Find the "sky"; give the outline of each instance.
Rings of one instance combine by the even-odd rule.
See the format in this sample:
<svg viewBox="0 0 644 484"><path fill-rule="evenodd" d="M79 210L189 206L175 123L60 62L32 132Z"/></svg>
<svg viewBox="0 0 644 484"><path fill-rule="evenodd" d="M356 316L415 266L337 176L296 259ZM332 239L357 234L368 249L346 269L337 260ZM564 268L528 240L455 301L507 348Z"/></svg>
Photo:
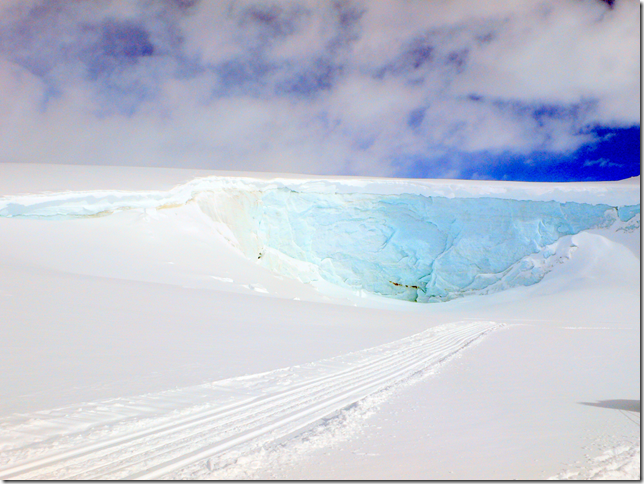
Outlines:
<svg viewBox="0 0 644 484"><path fill-rule="evenodd" d="M66 1L0 0L0 162L23 162L176 167L331 175L554 181L612 180L640 175L640 3L636 0L470 0L268 1L120 0Z"/></svg>

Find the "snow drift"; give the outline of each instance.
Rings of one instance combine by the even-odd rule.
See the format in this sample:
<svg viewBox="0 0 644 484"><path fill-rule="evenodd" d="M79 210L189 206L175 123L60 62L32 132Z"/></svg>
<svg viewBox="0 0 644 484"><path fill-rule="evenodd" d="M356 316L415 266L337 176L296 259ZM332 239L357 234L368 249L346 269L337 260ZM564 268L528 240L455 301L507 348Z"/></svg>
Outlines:
<svg viewBox="0 0 644 484"><path fill-rule="evenodd" d="M279 274L308 282L321 279L340 286L404 300L420 302L445 301L469 294L490 292L539 282L552 267L575 248L569 237L585 230L617 226L624 231L639 228L639 204L620 206L557 200L526 200L498 197L434 195L420 189L408 190L397 188L398 193L388 193L375 182L367 189L327 183L323 181L289 182L210 177L196 180L166 192L86 192L8 197L0 200L0 216L9 217L58 219L107 215L116 211L135 209L161 209L194 202L214 221L221 234L247 257Z"/></svg>

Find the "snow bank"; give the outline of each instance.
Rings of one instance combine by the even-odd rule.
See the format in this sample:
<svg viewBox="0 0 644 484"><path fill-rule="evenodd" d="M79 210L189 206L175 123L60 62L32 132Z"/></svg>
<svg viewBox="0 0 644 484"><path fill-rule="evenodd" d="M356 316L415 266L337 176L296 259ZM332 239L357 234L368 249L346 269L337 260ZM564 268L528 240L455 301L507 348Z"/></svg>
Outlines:
<svg viewBox="0 0 644 484"><path fill-rule="evenodd" d="M627 229L639 226L639 190L628 186L630 199L638 202L630 205L589 204L571 200L583 198L584 190L569 190L568 197L543 201L545 190L534 187L518 199L504 198L518 189L489 188L482 192L475 187L439 184L433 186L392 181L378 183L364 180L263 180L227 177L206 177L176 187L169 191L131 192L107 191L18 196L0 199L0 216L9 217L62 219L103 215L129 209L162 209L194 202L215 221L221 234L248 258L279 274L308 282L323 280L339 286L409 301L424 302L445 301L469 294L494 291L539 282L555 263L574 246L562 238L590 229L611 227L615 222L628 222ZM585 191L604 193L605 189L586 187Z"/></svg>

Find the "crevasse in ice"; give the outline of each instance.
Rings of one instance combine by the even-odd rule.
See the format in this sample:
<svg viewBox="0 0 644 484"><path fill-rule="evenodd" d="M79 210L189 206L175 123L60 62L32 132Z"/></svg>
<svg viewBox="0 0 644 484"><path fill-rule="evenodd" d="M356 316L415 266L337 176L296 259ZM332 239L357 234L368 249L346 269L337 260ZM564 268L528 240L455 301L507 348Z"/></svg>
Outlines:
<svg viewBox="0 0 644 484"><path fill-rule="evenodd" d="M611 226L616 220L629 220L639 213L639 205L619 208L603 205L482 198L450 198L415 195L384 195L324 193L301 193L285 188L260 191L242 191L235 193L202 193L198 200L203 210L229 227L246 256L277 272L305 280L318 276L334 284L406 300L422 302L444 301L490 287L503 279L504 287L533 284L541 280L547 271L547 265L535 263L529 256L535 253L546 259L554 252L549 246L561 238L591 228Z"/></svg>

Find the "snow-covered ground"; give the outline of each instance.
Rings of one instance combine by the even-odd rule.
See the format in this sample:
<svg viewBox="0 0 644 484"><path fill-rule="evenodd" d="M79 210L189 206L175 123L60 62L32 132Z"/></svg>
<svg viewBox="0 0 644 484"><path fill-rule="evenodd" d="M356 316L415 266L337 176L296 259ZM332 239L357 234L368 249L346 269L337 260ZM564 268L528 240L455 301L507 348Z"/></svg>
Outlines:
<svg viewBox="0 0 644 484"><path fill-rule="evenodd" d="M454 479L639 478L640 352L640 178L620 182L548 184L439 180L359 179L141 168L0 164L0 317L2 324L0 427L0 478L109 478Z"/></svg>

